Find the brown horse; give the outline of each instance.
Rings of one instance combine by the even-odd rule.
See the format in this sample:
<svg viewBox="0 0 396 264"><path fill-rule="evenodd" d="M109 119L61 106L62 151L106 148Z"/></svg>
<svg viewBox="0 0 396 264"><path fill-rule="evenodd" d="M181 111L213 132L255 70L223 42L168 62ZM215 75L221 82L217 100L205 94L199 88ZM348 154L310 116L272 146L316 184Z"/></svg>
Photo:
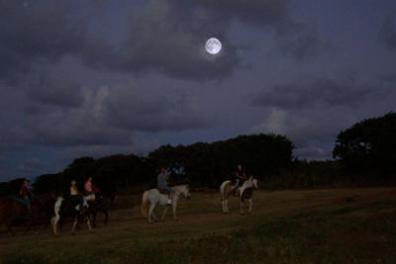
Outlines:
<svg viewBox="0 0 396 264"><path fill-rule="evenodd" d="M258 188L257 181L252 175L248 180L244 181L242 185L239 189L240 209L240 213L243 214L244 212L244 203L246 200L249 202L249 206L248 213L252 212L253 203L252 198L253 192L253 188ZM234 194L232 182L228 180L222 183L220 187L220 191L222 204L222 212L225 213L229 213L228 200L229 196L231 196Z"/></svg>
<svg viewBox="0 0 396 264"><path fill-rule="evenodd" d="M13 227L18 226L26 226L25 232L28 232L32 227L36 227L42 224L49 225L49 217L47 208L53 203L53 199L51 195L43 195L39 197L34 197L31 202L31 206L30 211L28 208L23 202L13 197L4 197L0 198L0 224L5 224L10 234L15 235Z"/></svg>

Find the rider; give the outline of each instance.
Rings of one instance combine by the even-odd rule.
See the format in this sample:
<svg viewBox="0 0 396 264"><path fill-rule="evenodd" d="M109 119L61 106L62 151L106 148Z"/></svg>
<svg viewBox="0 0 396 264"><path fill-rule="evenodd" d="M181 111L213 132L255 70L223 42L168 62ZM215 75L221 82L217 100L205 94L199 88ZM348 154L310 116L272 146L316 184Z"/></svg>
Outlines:
<svg viewBox="0 0 396 264"><path fill-rule="evenodd" d="M77 182L74 180L71 181L70 190L70 198L73 204L75 205L82 204L83 202L83 198L79 191L77 186Z"/></svg>
<svg viewBox="0 0 396 264"><path fill-rule="evenodd" d="M92 182L92 177L87 177L89 178L85 181L84 186L85 193L89 196L90 196L89 200L94 201L96 198L96 193L100 192L100 190L93 185Z"/></svg>
<svg viewBox="0 0 396 264"><path fill-rule="evenodd" d="M243 183L248 178L246 173L241 164L238 164L234 173L235 179L235 183L232 190L236 195L237 191L239 188Z"/></svg>
<svg viewBox="0 0 396 264"><path fill-rule="evenodd" d="M19 191L19 195L22 199L22 200L26 206L29 212L31 211L31 200L32 194L31 190L30 181L26 179L22 182L22 184Z"/></svg>
<svg viewBox="0 0 396 264"><path fill-rule="evenodd" d="M168 200L168 204L171 204L172 192L172 190L170 186L169 185L169 177L170 173L165 167L161 167L160 172L157 177L157 186L159 190L163 190L168 193L169 193Z"/></svg>

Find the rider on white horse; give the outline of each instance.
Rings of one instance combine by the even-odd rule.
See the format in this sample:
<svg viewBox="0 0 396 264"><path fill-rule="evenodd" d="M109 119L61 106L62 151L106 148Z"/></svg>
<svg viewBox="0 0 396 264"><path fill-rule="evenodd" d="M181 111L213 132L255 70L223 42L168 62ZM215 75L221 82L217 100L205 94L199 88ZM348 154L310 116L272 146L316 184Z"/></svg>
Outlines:
<svg viewBox="0 0 396 264"><path fill-rule="evenodd" d="M160 172L157 177L157 186L159 191L161 192L165 191L168 195L168 204L171 205L172 189L169 185L169 177L170 173L169 172L165 167L161 167Z"/></svg>

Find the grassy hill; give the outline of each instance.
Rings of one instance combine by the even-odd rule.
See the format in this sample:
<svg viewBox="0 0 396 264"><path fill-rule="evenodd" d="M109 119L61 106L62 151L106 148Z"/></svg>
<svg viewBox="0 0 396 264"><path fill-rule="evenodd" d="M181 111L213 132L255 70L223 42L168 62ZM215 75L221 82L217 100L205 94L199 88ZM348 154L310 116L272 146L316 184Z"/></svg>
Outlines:
<svg viewBox="0 0 396 264"><path fill-rule="evenodd" d="M239 215L238 200L231 202L232 214L224 215L220 213L220 200L217 193L193 193L192 200L182 200L178 211L180 220L175 223L169 215L165 222L149 224L139 214L139 196L128 196L118 197L117 204L129 204L128 208L121 208L111 211L111 222L106 228L99 224L94 233L89 233L84 226L74 237L70 233L70 225L65 225L65 232L59 237L52 237L49 227L39 230L39 234L29 233L11 237L2 230L0 237L0 262L5 263L396 263L396 188L369 188L365 189L334 189L295 191L260 191L255 193L254 210L252 215Z"/></svg>

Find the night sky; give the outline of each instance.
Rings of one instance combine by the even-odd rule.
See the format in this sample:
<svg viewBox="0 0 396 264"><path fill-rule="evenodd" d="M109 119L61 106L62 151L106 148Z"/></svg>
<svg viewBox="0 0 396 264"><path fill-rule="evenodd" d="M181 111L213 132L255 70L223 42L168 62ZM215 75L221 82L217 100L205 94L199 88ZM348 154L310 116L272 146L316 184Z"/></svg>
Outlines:
<svg viewBox="0 0 396 264"><path fill-rule="evenodd" d="M95 0L37 1L0 0L0 181L18 177L29 177L60 171L75 158L83 156L99 157L118 153L143 155L164 144L186 144L227 139L241 134L278 133L288 136L296 146L294 154L298 158L317 159L330 159L337 134L360 120L385 114L396 109L396 1L388 0L144 0L125 1ZM218 55L210 55L204 51L205 41L211 37L217 37L224 47Z"/></svg>

